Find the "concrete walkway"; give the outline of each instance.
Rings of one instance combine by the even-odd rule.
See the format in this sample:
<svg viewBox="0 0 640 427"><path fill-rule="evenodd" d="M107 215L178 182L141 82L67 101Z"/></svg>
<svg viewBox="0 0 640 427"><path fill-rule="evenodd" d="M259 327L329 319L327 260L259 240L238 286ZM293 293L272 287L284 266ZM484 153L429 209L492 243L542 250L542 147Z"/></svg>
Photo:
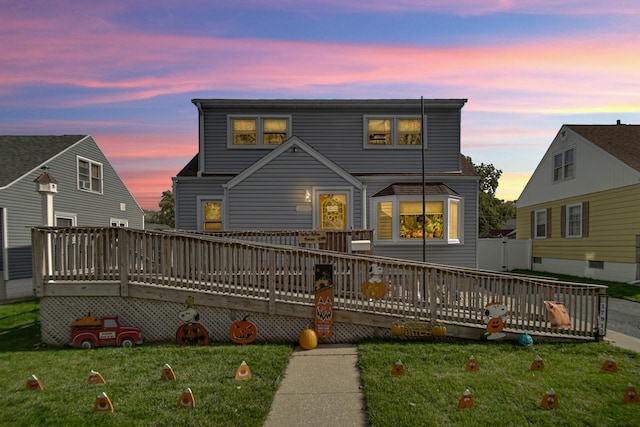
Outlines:
<svg viewBox="0 0 640 427"><path fill-rule="evenodd" d="M342 427L353 426L367 426L359 371L357 364L357 349L356 345L340 344L323 344L317 348L305 351L297 347L293 354L285 373L284 378L275 396L270 412L264 426L269 427L338 426Z"/></svg>

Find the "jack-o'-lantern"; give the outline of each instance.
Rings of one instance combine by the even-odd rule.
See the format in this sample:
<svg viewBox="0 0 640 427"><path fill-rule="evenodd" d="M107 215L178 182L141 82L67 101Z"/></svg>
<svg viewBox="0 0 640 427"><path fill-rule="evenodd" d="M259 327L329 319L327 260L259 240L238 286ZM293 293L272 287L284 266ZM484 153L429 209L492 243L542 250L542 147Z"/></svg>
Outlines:
<svg viewBox="0 0 640 427"><path fill-rule="evenodd" d="M437 337L442 337L446 336L447 329L446 328L443 324L434 324L436 325L432 326L431 331L432 336Z"/></svg>
<svg viewBox="0 0 640 427"><path fill-rule="evenodd" d="M490 333L496 333L501 332L504 328L504 324L501 318L491 318L488 323L486 327L487 332Z"/></svg>
<svg viewBox="0 0 640 427"><path fill-rule="evenodd" d="M232 323L229 333L230 340L235 343L240 344L247 344L252 342L256 340L258 331L256 324L248 320L248 314L242 320L238 320Z"/></svg>
<svg viewBox="0 0 640 427"><path fill-rule="evenodd" d="M381 282L374 282L364 281L361 286L361 290L362 294L369 298L380 299L385 295L386 291L386 286Z"/></svg>
<svg viewBox="0 0 640 427"><path fill-rule="evenodd" d="M315 330L309 328L305 328L302 332L299 337L299 343L300 347L306 350L310 350L316 348L318 344L318 339Z"/></svg>
<svg viewBox="0 0 640 427"><path fill-rule="evenodd" d="M524 333L520 335L518 339L518 343L522 346L532 346L533 344L533 339L528 333Z"/></svg>
<svg viewBox="0 0 640 427"><path fill-rule="evenodd" d="M390 331L391 335L396 336L400 336L404 335L405 331L405 330L404 326L400 323L398 322L394 322L391 327Z"/></svg>
<svg viewBox="0 0 640 427"><path fill-rule="evenodd" d="M208 332L204 327L204 326L198 323L192 324L185 324L179 327L176 333L176 341L181 345L208 345L209 340L209 336Z"/></svg>

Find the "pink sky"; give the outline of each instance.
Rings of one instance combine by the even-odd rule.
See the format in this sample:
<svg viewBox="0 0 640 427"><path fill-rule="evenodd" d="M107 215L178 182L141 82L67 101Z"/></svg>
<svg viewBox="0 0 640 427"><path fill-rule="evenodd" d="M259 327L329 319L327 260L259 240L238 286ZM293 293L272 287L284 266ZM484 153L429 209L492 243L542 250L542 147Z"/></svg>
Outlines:
<svg viewBox="0 0 640 427"><path fill-rule="evenodd" d="M467 98L462 125L462 151L477 163L491 163L504 171L497 194L508 200L516 199L559 128L564 123L615 123L615 119L637 123L640 109L640 35L637 2L620 1L613 5L592 1L379 1L309 1L297 9L298 2L250 0L237 5L220 7L201 0L178 5L171 2L94 2L54 1L15 2L0 0L0 58L0 128L2 134L38 134L87 133L93 136L144 209L155 209L162 193L171 187L171 179L197 151L197 112L189 100L197 98ZM388 35L374 29L388 28Z"/></svg>

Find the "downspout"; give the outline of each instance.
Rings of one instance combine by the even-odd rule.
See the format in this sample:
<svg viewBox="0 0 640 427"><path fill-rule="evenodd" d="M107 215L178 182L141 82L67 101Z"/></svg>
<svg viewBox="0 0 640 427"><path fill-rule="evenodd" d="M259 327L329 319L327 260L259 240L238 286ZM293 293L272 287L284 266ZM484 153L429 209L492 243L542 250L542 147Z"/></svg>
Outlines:
<svg viewBox="0 0 640 427"><path fill-rule="evenodd" d="M367 197L367 185L363 185L361 192L362 200L362 229L365 230L367 229L367 206L368 202Z"/></svg>
<svg viewBox="0 0 640 427"><path fill-rule="evenodd" d="M201 177L204 170L204 113L200 102L194 102L199 112L198 117L198 121L199 135L198 139L199 143L198 160L198 167L197 176Z"/></svg>

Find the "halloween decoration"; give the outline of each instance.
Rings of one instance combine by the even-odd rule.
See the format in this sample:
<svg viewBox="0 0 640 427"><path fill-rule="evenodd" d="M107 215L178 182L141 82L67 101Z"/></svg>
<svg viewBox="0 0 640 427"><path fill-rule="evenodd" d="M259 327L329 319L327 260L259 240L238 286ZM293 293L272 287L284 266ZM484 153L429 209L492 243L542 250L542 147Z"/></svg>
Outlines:
<svg viewBox="0 0 640 427"><path fill-rule="evenodd" d="M362 294L369 298L377 299L381 299L386 294L387 288L383 282L382 277L383 268L376 264L371 264L368 270L369 274L369 279L361 284L361 290Z"/></svg>
<svg viewBox="0 0 640 427"><path fill-rule="evenodd" d="M484 322L487 326L485 335L488 340L496 340L504 338L506 334L502 332L504 327L503 317L507 314L507 307L503 304L495 301L485 305L484 316Z"/></svg>
<svg viewBox="0 0 640 427"><path fill-rule="evenodd" d="M187 308L178 314L178 317L185 323L179 327L176 333L176 341L181 345L199 345L204 346L209 344L209 335L207 330L202 324L198 323L199 319L199 314L193 306L194 297L190 296L186 299Z"/></svg>
<svg viewBox="0 0 640 427"><path fill-rule="evenodd" d="M306 350L310 350L316 348L318 343L318 339L315 331L310 328L305 328L301 333L299 337L299 343L300 347Z"/></svg>
<svg viewBox="0 0 640 427"><path fill-rule="evenodd" d="M237 369L235 375L235 380L247 380L251 378L251 371L249 367L244 360L242 362Z"/></svg>
<svg viewBox="0 0 640 427"><path fill-rule="evenodd" d="M603 364L601 368L604 371L615 373L618 371L617 363L612 357L608 357Z"/></svg>
<svg viewBox="0 0 640 427"><path fill-rule="evenodd" d="M640 398L637 391L633 385L632 384L628 384L625 390L623 401L625 403L635 403L640 402Z"/></svg>
<svg viewBox="0 0 640 427"><path fill-rule="evenodd" d="M474 403L473 402L473 397L470 391L470 390L467 389L463 394L458 403L458 408L461 409L468 408L472 408Z"/></svg>
<svg viewBox="0 0 640 427"><path fill-rule="evenodd" d="M475 356L470 356L465 366L465 370L468 371L479 371L480 369L478 364L474 357Z"/></svg>
<svg viewBox="0 0 640 427"><path fill-rule="evenodd" d="M392 323L390 331L391 335L396 336L419 337L442 337L446 336L447 329L442 323L435 321L422 321L417 318L415 320L397 321Z"/></svg>
<svg viewBox="0 0 640 427"><path fill-rule="evenodd" d="M71 346L87 349L102 346L118 345L124 347L132 347L136 345L142 344L141 328L135 327L125 327L120 325L119 320L117 316L109 316L98 319L88 314L71 323Z"/></svg>
<svg viewBox="0 0 640 427"><path fill-rule="evenodd" d="M191 409L195 408L195 401L194 396L191 389L190 388L186 388L183 393L182 393L177 405L179 407L187 409Z"/></svg>
<svg viewBox="0 0 640 427"><path fill-rule="evenodd" d="M179 327L176 333L176 341L181 345L199 345L204 346L208 344L209 340L209 336L207 331L201 324L197 323L195 324L186 324Z"/></svg>
<svg viewBox="0 0 640 427"><path fill-rule="evenodd" d="M536 356L536 357L532 363L530 369L533 370L537 370L541 371L544 370L544 362L540 356Z"/></svg>
<svg viewBox="0 0 640 427"><path fill-rule="evenodd" d="M559 401L556 392L552 389L548 390L542 399L541 404L542 407L550 409L559 407Z"/></svg>
<svg viewBox="0 0 640 427"><path fill-rule="evenodd" d="M88 378L88 384L105 384L105 381L101 374L95 371L91 370L89 375Z"/></svg>
<svg viewBox="0 0 640 427"><path fill-rule="evenodd" d="M546 307L549 315L551 327L560 329L565 328L571 328L571 323L569 315L564 303L555 301L543 301Z"/></svg>
<svg viewBox="0 0 640 427"><path fill-rule="evenodd" d="M99 395L97 397L94 404L94 409L93 407L94 412L113 412L114 410L113 406L107 394L103 392Z"/></svg>
<svg viewBox="0 0 640 427"><path fill-rule="evenodd" d="M318 338L328 338L332 337L333 329L333 283L332 278L333 266L330 264L317 264L315 268L315 317L314 328Z"/></svg>
<svg viewBox="0 0 640 427"><path fill-rule="evenodd" d="M31 375L27 380L26 384L26 388L30 390L43 390L43 388L42 384L38 378L34 375Z"/></svg>
<svg viewBox="0 0 640 427"><path fill-rule="evenodd" d="M252 342L256 340L258 331L256 324L248 320L248 315L245 315L242 320L238 320L232 323L230 328L229 335L231 341L237 344L247 344Z"/></svg>
<svg viewBox="0 0 640 427"><path fill-rule="evenodd" d="M166 364L165 364L162 369L161 378L163 380L168 380L172 381L177 379L174 372L170 365Z"/></svg>
<svg viewBox="0 0 640 427"><path fill-rule="evenodd" d="M519 345L524 346L532 346L534 342L533 343L533 339L528 333L524 333L519 336L518 341Z"/></svg>
<svg viewBox="0 0 640 427"><path fill-rule="evenodd" d="M393 364L391 371L391 374L395 376L403 376L405 373L405 369L403 364L401 360L399 360Z"/></svg>

